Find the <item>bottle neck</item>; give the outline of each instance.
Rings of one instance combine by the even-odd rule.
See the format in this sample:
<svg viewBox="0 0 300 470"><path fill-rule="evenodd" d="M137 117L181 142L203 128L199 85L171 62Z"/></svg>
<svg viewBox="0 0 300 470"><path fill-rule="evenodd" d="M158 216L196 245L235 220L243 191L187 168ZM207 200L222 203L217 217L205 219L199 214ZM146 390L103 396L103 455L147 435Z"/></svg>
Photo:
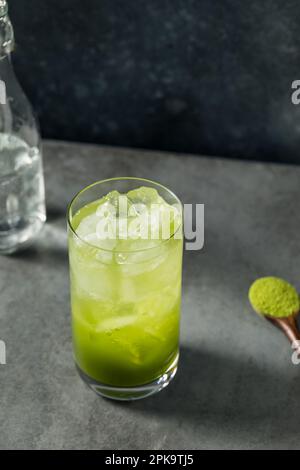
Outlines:
<svg viewBox="0 0 300 470"><path fill-rule="evenodd" d="M0 0L0 60L10 55L14 48L14 33L12 25L10 19L8 15L8 8L6 0Z"/></svg>
<svg viewBox="0 0 300 470"><path fill-rule="evenodd" d="M8 11L8 9L7 0L0 0L0 14L1 16L6 15L7 15Z"/></svg>

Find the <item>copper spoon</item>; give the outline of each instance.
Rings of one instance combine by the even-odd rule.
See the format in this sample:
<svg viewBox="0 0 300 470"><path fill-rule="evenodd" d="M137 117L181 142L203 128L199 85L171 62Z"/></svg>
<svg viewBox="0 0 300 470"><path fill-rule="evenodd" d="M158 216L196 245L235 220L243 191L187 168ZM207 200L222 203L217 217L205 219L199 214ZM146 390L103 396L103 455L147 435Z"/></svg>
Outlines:
<svg viewBox="0 0 300 470"><path fill-rule="evenodd" d="M284 334L285 334L291 343L292 344L298 344L294 342L296 341L300 341L300 333L296 320L296 318L299 312L297 312L297 313L288 317L283 317L277 318L266 315L264 315L268 321L270 321L273 325L282 330Z"/></svg>

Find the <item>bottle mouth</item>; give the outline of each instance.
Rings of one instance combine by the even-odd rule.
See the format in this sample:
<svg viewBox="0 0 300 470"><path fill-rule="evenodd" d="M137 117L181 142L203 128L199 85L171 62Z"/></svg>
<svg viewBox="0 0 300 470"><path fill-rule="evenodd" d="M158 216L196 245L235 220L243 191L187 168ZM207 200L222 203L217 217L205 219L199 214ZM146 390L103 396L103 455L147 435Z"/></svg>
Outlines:
<svg viewBox="0 0 300 470"><path fill-rule="evenodd" d="M3 16L7 15L8 11L8 5L6 0L0 0L0 17Z"/></svg>

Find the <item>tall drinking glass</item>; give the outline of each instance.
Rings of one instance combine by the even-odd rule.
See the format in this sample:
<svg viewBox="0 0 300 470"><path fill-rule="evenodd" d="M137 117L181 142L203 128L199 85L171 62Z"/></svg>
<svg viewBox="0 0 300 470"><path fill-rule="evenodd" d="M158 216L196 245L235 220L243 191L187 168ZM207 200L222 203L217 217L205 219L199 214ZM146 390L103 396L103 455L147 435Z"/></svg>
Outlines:
<svg viewBox="0 0 300 470"><path fill-rule="evenodd" d="M130 400L142 398L154 393L167 386L176 373L179 354L179 340L182 262L182 207L180 201L171 191L159 184L148 180L136 178L115 178L90 185L75 196L68 209L68 228L73 341L74 358L80 376L95 392L103 396L120 400ZM117 227L118 231L112 231L111 227ZM167 222L162 230L162 221ZM148 221L147 231L144 227ZM149 210L151 205L151 218Z"/></svg>

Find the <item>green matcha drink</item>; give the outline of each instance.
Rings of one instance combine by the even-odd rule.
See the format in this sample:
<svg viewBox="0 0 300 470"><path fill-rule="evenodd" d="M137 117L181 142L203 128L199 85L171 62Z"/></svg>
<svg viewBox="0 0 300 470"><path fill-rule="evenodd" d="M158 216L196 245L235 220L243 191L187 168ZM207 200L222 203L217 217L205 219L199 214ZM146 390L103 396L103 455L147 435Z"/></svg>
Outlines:
<svg viewBox="0 0 300 470"><path fill-rule="evenodd" d="M141 398L166 386L176 371L178 357L182 259L182 238L181 207L176 197L162 186L146 181L132 178L106 181L91 186L77 195L70 206L69 219L69 246L73 342L75 360L81 375L96 392L112 398L126 399Z"/></svg>

